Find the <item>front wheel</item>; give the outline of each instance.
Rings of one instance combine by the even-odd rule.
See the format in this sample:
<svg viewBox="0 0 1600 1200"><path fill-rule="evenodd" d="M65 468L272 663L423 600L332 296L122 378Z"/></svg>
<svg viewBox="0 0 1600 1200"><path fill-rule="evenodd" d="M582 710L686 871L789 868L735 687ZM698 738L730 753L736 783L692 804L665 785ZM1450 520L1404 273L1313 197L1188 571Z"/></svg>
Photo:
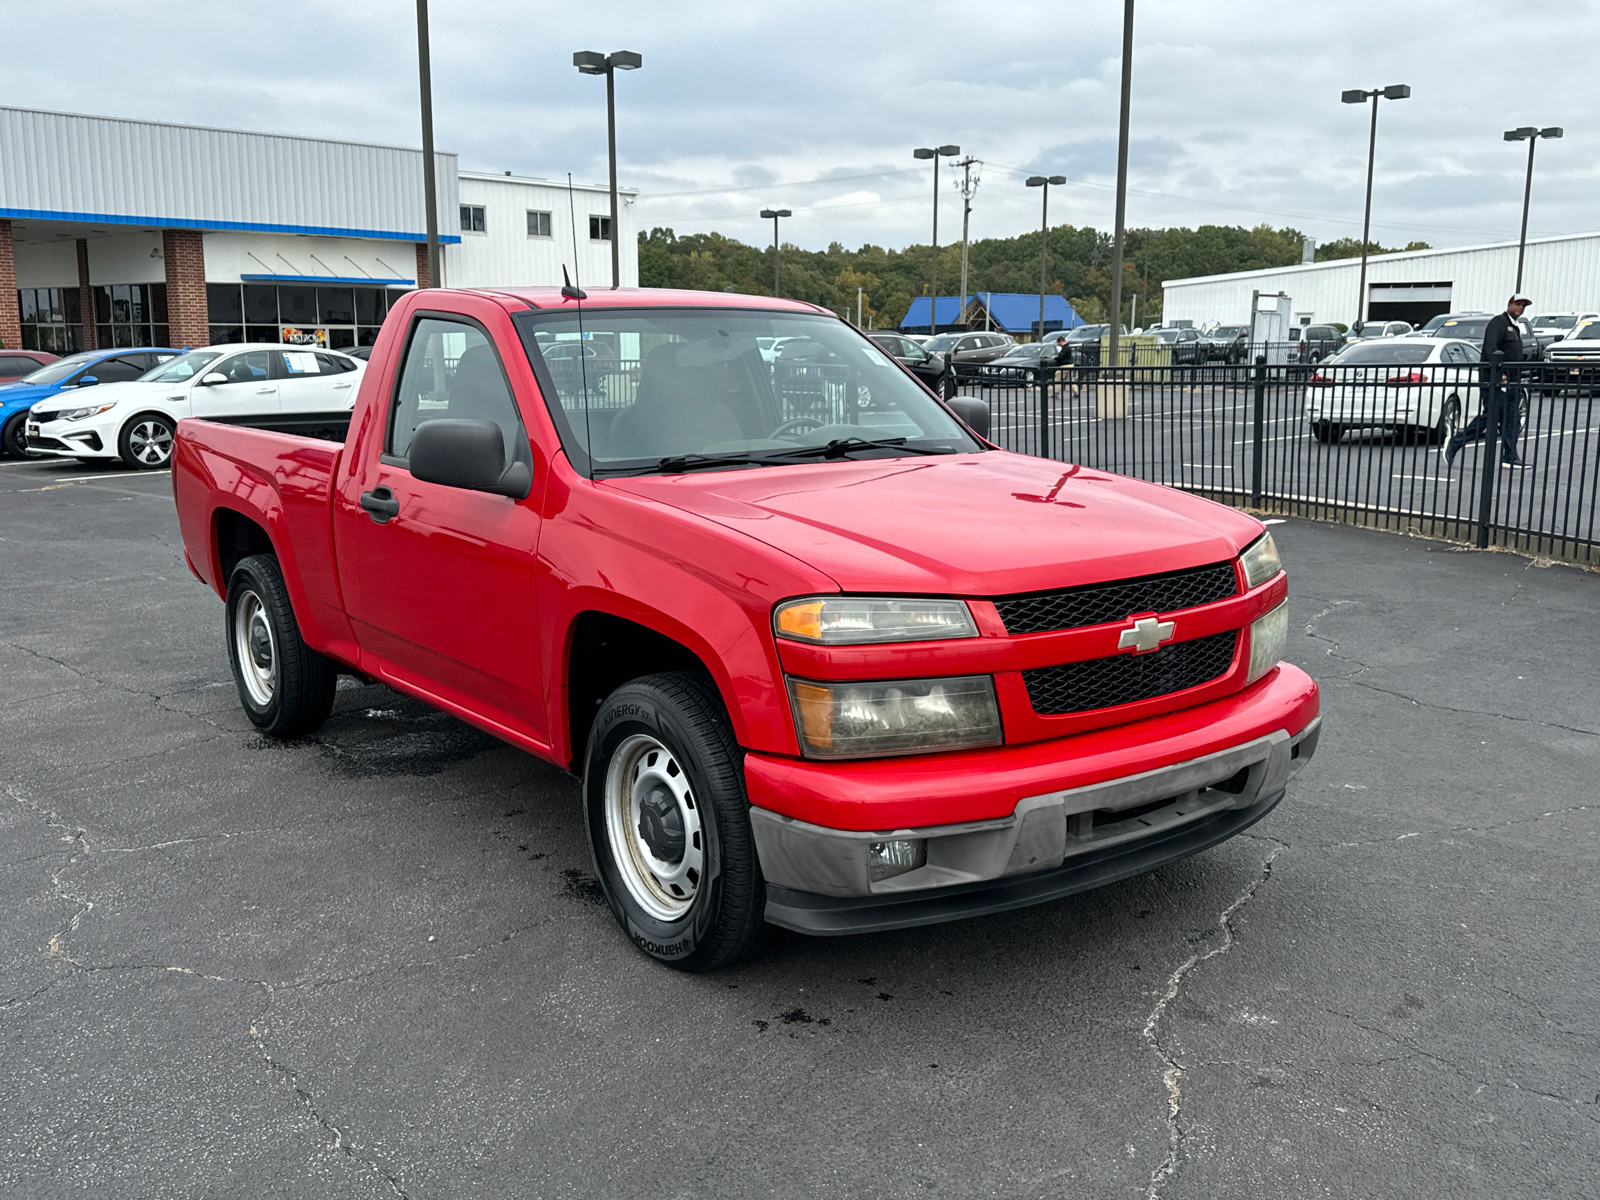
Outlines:
<svg viewBox="0 0 1600 1200"><path fill-rule="evenodd" d="M584 775L586 821L596 872L614 916L636 946L651 958L682 971L703 972L726 966L755 949L764 934L765 888L756 855L743 783L742 756L721 701L710 681L697 673L673 672L642 677L620 686L603 704L588 739Z"/></svg>
<svg viewBox="0 0 1600 1200"><path fill-rule="evenodd" d="M168 466L171 458L176 425L171 418L159 413L143 413L135 417L124 426L118 440L118 451L124 463L134 470L153 470Z"/></svg>
<svg viewBox="0 0 1600 1200"><path fill-rule="evenodd" d="M252 555L240 560L231 576L226 607L226 640L240 700L250 721L265 733L278 738L291 738L312 732L326 720L334 702L338 673L335 663L306 645L301 635L277 560L272 555Z"/></svg>
<svg viewBox="0 0 1600 1200"><path fill-rule="evenodd" d="M30 457L27 447L26 432L26 423L27 411L16 413L5 425L3 432L0 432L0 445L6 454L15 459L22 459Z"/></svg>

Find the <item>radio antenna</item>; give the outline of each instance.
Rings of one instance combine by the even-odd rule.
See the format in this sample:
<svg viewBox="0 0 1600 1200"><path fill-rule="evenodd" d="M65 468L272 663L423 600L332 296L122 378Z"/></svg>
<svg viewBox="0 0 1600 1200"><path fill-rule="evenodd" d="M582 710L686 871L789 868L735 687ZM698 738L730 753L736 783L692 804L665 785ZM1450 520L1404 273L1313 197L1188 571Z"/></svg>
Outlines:
<svg viewBox="0 0 1600 1200"><path fill-rule="evenodd" d="M579 335L578 356L585 428L585 454L588 461L588 475L592 482L594 475L594 457L589 408L589 389L587 379L587 369L586 340L584 336L582 301L588 297L582 289L578 269L579 252L576 231L575 205L571 172L568 176L569 206L569 218L574 254L573 275L579 279L576 286L567 276L566 268L563 263L564 286L561 293L563 297L577 301L577 316Z"/></svg>

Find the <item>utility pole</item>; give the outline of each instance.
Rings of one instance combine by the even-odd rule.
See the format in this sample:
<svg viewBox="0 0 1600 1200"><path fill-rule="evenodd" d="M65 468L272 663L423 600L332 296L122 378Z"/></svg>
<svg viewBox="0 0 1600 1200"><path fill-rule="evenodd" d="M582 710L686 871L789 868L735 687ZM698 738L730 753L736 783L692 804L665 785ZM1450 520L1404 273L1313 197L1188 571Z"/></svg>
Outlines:
<svg viewBox="0 0 1600 1200"><path fill-rule="evenodd" d="M961 291L963 310L967 296L968 276L969 224L972 197L975 193L979 180L973 176L972 169L974 165L980 165L980 161L969 155L954 164L963 168L964 173L961 191L963 198L963 222L961 268Z"/></svg>

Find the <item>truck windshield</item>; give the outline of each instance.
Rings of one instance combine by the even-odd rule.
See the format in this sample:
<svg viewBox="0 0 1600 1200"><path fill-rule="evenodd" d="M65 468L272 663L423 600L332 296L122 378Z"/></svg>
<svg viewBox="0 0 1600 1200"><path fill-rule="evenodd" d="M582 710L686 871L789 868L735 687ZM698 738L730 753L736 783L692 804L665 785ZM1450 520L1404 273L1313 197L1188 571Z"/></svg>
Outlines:
<svg viewBox="0 0 1600 1200"><path fill-rule="evenodd" d="M592 471L669 471L712 465L724 457L730 465L753 466L820 461L850 455L953 453L983 449L966 429L868 338L837 319L806 314L734 309L614 309L587 307L581 316L575 311L520 313L513 317L570 460ZM760 339L780 339L770 362L762 353Z"/></svg>

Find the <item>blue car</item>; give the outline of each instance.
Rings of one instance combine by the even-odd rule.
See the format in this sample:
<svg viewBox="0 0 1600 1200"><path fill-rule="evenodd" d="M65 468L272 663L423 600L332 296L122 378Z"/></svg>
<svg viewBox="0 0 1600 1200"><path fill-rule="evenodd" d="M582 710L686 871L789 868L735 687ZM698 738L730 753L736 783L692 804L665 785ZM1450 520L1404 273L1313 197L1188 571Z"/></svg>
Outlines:
<svg viewBox="0 0 1600 1200"><path fill-rule="evenodd" d="M25 426L26 413L34 404L62 392L108 383L134 380L181 352L173 349L141 347L80 352L57 360L0 389L0 450L14 458L27 458Z"/></svg>

